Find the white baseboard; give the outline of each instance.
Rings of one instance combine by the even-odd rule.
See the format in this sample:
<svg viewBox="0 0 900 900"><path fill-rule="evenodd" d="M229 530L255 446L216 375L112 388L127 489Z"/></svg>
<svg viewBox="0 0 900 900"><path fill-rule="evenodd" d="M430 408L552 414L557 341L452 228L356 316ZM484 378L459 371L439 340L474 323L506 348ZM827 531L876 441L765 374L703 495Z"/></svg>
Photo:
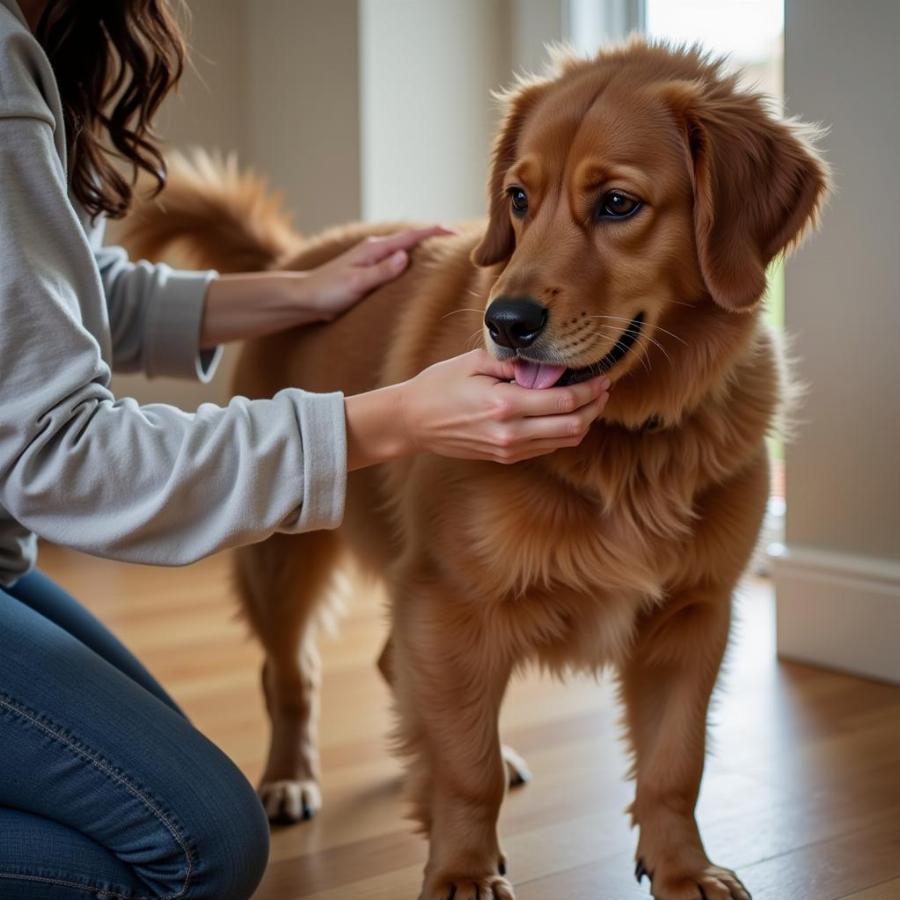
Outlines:
<svg viewBox="0 0 900 900"><path fill-rule="evenodd" d="M780 657L841 670L868 677L900 683L900 562L843 554L811 548L775 544L769 550L776 593L777 646Z"/></svg>

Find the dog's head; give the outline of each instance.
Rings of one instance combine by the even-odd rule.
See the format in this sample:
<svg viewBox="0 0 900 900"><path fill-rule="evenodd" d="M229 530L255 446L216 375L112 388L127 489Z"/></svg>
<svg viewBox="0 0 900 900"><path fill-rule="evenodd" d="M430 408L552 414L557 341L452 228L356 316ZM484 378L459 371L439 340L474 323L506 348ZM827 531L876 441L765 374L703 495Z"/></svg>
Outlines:
<svg viewBox="0 0 900 900"><path fill-rule="evenodd" d="M827 169L807 138L809 128L775 117L761 96L743 91L719 64L696 51L633 43L589 60L564 58L557 77L523 83L506 96L507 114L493 151L488 228L472 257L479 266L501 266L485 311L485 342L499 358L516 357L518 383L534 387L574 382L606 370L614 381L640 365L640 360L680 338L674 323L703 308L738 319L757 308L766 288L766 266L776 255L793 245L814 221L827 189Z"/></svg>

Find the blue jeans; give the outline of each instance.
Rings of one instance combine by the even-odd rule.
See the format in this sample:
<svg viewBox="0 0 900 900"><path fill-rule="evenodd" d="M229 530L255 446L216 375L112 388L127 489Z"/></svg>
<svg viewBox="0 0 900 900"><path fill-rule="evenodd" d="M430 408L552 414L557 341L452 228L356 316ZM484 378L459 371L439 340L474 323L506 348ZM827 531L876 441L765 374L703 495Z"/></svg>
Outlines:
<svg viewBox="0 0 900 900"><path fill-rule="evenodd" d="M0 593L0 900L60 900L94 898L248 900L262 876L268 856L268 829L265 815L250 784L228 758L192 726L173 701L130 652L86 610L41 572L33 572Z"/></svg>

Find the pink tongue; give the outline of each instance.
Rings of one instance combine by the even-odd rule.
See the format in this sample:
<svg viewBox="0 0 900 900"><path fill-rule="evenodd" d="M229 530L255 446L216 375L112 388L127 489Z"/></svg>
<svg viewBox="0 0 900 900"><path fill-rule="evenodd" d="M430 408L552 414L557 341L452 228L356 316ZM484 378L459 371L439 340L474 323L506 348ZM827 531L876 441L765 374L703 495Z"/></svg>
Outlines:
<svg viewBox="0 0 900 900"><path fill-rule="evenodd" d="M544 389L552 387L562 376L566 367L532 362L520 359L514 360L515 382L522 387L533 389Z"/></svg>

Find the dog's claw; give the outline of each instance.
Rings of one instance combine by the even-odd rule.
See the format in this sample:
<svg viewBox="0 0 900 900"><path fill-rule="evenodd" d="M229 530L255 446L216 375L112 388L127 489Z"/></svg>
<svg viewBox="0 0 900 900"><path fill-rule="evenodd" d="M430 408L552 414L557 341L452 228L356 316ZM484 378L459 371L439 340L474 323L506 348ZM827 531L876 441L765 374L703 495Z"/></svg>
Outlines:
<svg viewBox="0 0 900 900"><path fill-rule="evenodd" d="M505 877L507 873L507 868L505 860L501 859L499 863L498 870L498 874L503 877Z"/></svg>
<svg viewBox="0 0 900 900"><path fill-rule="evenodd" d="M645 876L650 877L648 872L645 867L642 859L639 859L636 864L635 873L635 877L639 885Z"/></svg>

